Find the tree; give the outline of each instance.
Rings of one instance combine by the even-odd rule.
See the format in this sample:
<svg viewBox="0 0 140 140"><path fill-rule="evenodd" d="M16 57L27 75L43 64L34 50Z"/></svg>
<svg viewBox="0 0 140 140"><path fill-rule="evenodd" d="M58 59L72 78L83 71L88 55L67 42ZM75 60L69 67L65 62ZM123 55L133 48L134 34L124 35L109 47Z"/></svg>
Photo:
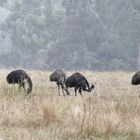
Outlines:
<svg viewBox="0 0 140 140"><path fill-rule="evenodd" d="M20 0L22 1L16 0L14 3L12 8L11 9L11 14L8 19L6 25L7 32L9 33L13 45L13 49L14 54L18 56L18 58L15 58L18 60L17 65L19 65L25 67L35 67L33 68L39 67L37 61L40 57L38 59L38 53L41 49L45 49L45 48L47 45L49 38L47 41L48 36L50 35L49 32L49 25L48 23L52 20L47 18L50 16L51 18L51 12L49 8L48 10L49 12L47 13L47 11L47 9L41 7L45 4L44 3L47 5L48 3L48 7L52 7L49 5L51 5L50 1L45 1L33 0L27 1L29 0ZM47 16L45 16L46 14L46 12L47 14ZM44 9L45 11L45 12L43 11Z"/></svg>
<svg viewBox="0 0 140 140"><path fill-rule="evenodd" d="M105 70L135 70L138 66L140 55L139 35L140 25L139 27L140 18L139 1L137 0L129 1L131 0L119 0L115 1L105 0L62 0L62 6L58 3L54 4L56 0L53 0L53 5L51 0L29 0L16 0L11 9L11 14L8 19L4 28L8 32L13 46L11 52L15 55L10 56L13 63L18 66L18 65L29 68L50 69L58 68L75 69ZM56 8L56 4L58 7Z"/></svg>

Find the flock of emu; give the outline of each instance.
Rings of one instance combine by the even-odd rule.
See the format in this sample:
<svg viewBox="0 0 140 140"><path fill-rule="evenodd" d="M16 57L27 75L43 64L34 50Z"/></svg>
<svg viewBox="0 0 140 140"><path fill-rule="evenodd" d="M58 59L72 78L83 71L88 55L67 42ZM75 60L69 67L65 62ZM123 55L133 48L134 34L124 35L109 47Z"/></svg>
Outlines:
<svg viewBox="0 0 140 140"><path fill-rule="evenodd" d="M70 95L68 89L69 88L70 88L74 87L75 89L75 97L77 94L77 89L81 96L82 94L82 90L84 91L91 92L91 91L94 87L94 85L90 85L92 86L90 87L88 82L86 78L81 74L77 72L77 73L72 74L70 77L66 78L66 74L61 70L57 70L53 72L50 76L50 81L53 82L53 81L56 82L57 86L58 84L58 92L60 96L60 86L61 86L63 94L64 95L65 95L64 91L68 94L66 95Z"/></svg>
<svg viewBox="0 0 140 140"><path fill-rule="evenodd" d="M89 86L89 84L85 77L81 74L77 72L77 73L72 74L70 77L66 78L66 74L61 70L55 70L50 76L50 80L51 82L55 81L58 86L58 93L60 96L60 86L62 89L63 95L65 95L65 91L67 95L70 95L68 88L70 88L74 87L75 89L75 97L77 94L77 89L79 92L81 96L82 94L82 90L84 91L91 92L94 87L94 85ZM30 76L23 70L17 70L10 72L7 76L7 82L10 84L18 84L19 88L19 90L22 86L27 94L31 93L33 85Z"/></svg>
<svg viewBox="0 0 140 140"><path fill-rule="evenodd" d="M81 96L82 94L82 90L87 92L91 92L94 87L94 85L92 85L90 86L86 78L81 73L77 72L73 74L67 78L66 79L66 74L61 70L57 69L59 70L54 71L50 76L50 81L52 82L56 82L56 83L58 87L58 93L60 96L60 88L61 86L62 90L64 96L66 92L67 95L70 95L68 88L74 88L75 90L75 97L77 94L77 89ZM25 92L29 94L30 92L31 94L32 88L33 86L32 81L29 75L23 70L14 70L7 75L6 79L9 84L18 84L19 88L23 87ZM132 76L131 84L133 85L137 85L140 84L140 71L136 73Z"/></svg>

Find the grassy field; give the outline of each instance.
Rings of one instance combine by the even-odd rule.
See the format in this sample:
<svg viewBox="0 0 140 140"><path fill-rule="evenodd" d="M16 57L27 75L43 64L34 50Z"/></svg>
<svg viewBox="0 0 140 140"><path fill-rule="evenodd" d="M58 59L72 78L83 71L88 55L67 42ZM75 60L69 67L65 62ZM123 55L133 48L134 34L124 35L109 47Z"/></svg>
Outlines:
<svg viewBox="0 0 140 140"><path fill-rule="evenodd" d="M132 86L130 81L133 73L123 72L101 72L81 71L87 78L91 84L95 84L95 89L90 93L83 92L83 96L78 95L76 98L74 95L74 90L70 89L71 96L63 96L61 92L61 96L58 96L57 91L57 86L53 83L49 83L49 76L51 72L31 71L26 71L31 77L34 85L33 90L29 98L24 92L18 93L17 86L8 85L5 79L6 75L11 71L9 70L0 70L0 140L140 140L140 100L138 97L140 90L139 86ZM74 72L67 72L68 76Z"/></svg>

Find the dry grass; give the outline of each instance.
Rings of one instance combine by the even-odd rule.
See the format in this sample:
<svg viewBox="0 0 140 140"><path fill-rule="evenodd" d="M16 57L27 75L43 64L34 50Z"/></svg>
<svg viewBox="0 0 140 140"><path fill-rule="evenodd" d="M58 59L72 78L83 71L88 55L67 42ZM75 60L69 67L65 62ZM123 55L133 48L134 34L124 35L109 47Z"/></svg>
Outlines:
<svg viewBox="0 0 140 140"><path fill-rule="evenodd" d="M77 97L74 96L74 92L71 88L71 96L58 96L57 92L57 88L55 83L49 83L49 78L50 72L32 71L28 71L32 78L34 84L33 91L29 97L23 93L17 93L17 86L8 85L5 80L6 75L8 74L9 70L0 70L0 140L58 140L126 140L139 140L140 134L140 100L138 96L140 92L140 88L131 86L130 81L133 73L123 72L100 72L82 71L90 82L95 85L95 89L90 93L83 93L83 96L78 95ZM69 76L73 72L67 72Z"/></svg>

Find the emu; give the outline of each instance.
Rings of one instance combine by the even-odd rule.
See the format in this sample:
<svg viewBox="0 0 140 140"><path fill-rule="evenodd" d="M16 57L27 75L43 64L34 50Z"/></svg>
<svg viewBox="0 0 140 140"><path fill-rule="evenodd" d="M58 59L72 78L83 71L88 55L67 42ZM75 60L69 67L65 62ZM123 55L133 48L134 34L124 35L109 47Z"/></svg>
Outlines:
<svg viewBox="0 0 140 140"><path fill-rule="evenodd" d="M132 77L131 84L134 85L139 85L140 83L140 71L136 72ZM139 96L140 98L140 93Z"/></svg>
<svg viewBox="0 0 140 140"><path fill-rule="evenodd" d="M30 92L31 94L32 88L33 86L32 81L29 75L23 70L15 70L11 72L7 75L6 79L9 84L18 84L19 88L20 91L21 87L23 87L25 92L29 94Z"/></svg>
<svg viewBox="0 0 140 140"><path fill-rule="evenodd" d="M136 72L132 77L131 85L132 83L132 85L136 85L140 84L140 71Z"/></svg>
<svg viewBox="0 0 140 140"><path fill-rule="evenodd" d="M69 93L67 89L66 88L65 81L66 83L66 74L61 70L59 69L55 71L50 75L50 81L52 82L56 82L56 83L58 87L58 94L60 97L60 86L61 86L63 94L64 95L65 95L64 90L67 94L68 96L69 94Z"/></svg>
<svg viewBox="0 0 140 140"><path fill-rule="evenodd" d="M75 96L77 96L77 91L78 89L81 96L82 94L82 89L84 91L91 92L94 87L94 85L90 85L92 86L90 87L88 82L84 76L80 73L77 72L71 75L71 76L66 79L66 86L67 90L70 86L70 88L74 87L75 91Z"/></svg>

